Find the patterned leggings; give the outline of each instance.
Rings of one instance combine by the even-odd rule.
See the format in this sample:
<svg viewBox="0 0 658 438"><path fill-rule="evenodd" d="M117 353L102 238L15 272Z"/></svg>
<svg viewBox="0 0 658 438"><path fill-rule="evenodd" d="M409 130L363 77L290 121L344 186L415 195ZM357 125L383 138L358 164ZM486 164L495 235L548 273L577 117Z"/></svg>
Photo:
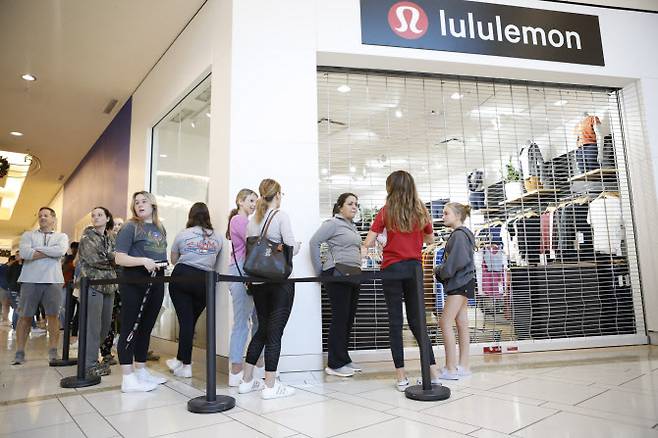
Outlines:
<svg viewBox="0 0 658 438"><path fill-rule="evenodd" d="M119 317L121 306L121 300L119 290L115 294L113 310L112 315L112 321L110 330L107 336L103 342L100 347L101 355L103 357L111 355L111 352L115 336L119 332L120 328Z"/></svg>

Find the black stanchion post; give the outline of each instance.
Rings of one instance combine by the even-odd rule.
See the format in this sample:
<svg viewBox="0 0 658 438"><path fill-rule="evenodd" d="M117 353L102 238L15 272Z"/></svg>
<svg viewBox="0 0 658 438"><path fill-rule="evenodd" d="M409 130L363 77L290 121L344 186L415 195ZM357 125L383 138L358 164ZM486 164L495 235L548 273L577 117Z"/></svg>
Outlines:
<svg viewBox="0 0 658 438"><path fill-rule="evenodd" d="M65 301L64 303L65 307L65 317L63 335L62 359L57 359L50 361L49 365L53 367L71 366L77 364L77 359L69 359L70 341L70 325L72 316L70 307L71 305L73 288L71 282L66 284Z"/></svg>
<svg viewBox="0 0 658 438"><path fill-rule="evenodd" d="M89 278L83 276L80 281L80 299L79 322L79 343L78 352L77 375L64 378L60 382L60 386L64 388L73 388L86 387L96 385L101 382L100 376L87 376L85 368L86 366L86 353L88 306Z"/></svg>
<svg viewBox="0 0 658 438"><path fill-rule="evenodd" d="M419 345L421 359L422 381L422 385L416 385L408 387L405 391L406 398L421 401L438 401L448 399L452 393L449 388L441 385L431 384L430 361L430 351L427 350L427 345L430 344L426 324L426 320L425 307L423 293L422 275L419 275L418 270L414 270L414 282L416 285L416 292L418 295L418 309L421 329Z"/></svg>
<svg viewBox="0 0 658 438"><path fill-rule="evenodd" d="M211 271L206 274L206 336L207 340L206 353L206 375L207 384L206 395L192 399L188 401L188 411L195 413L217 413L232 409L235 405L235 398L228 396L217 396L216 391L216 313L215 298L217 277L215 271Z"/></svg>

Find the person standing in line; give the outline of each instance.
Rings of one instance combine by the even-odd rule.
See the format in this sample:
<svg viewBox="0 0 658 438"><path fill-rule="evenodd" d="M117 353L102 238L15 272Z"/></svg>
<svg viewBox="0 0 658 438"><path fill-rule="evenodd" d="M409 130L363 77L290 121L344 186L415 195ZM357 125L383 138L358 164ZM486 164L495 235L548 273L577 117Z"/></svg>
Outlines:
<svg viewBox="0 0 658 438"><path fill-rule="evenodd" d="M114 300L112 314L112 318L109 332L101 344L100 349L102 359L101 366L107 368L118 363L113 354L112 353L112 348L114 345L116 335L119 333L119 318L121 306L120 291L117 289L114 295ZM111 231L114 237L116 237L124 223L124 219L117 216L114 220L114 225ZM115 271L118 278L121 274L121 268L115 265Z"/></svg>
<svg viewBox="0 0 658 438"><path fill-rule="evenodd" d="M399 170L389 175L386 181L387 198L385 206L380 210L374 220L365 242L366 247L373 247L378 235L386 229L387 239L383 251L382 272L411 275L411 279L382 281L384 295L388 311L390 344L397 375L396 389L403 392L410 384L404 368L404 351L402 331L403 320L402 303L404 299L408 324L419 346L424 344L430 357L432 384L439 384L439 370L436 364L431 342L425 327L422 327L420 309L424 310L423 295L422 245L432 243L434 239L432 225L428 210L419 198L413 177L406 171Z"/></svg>
<svg viewBox="0 0 658 438"><path fill-rule="evenodd" d="M0 307L2 311L0 318L0 326L11 326L9 319L9 310L11 306L11 297L8 284L8 278L9 264L12 260L12 256L10 256L7 262L1 265L0 266Z"/></svg>
<svg viewBox="0 0 658 438"><path fill-rule="evenodd" d="M25 232L21 238L19 248L24 264L18 281L21 285L19 304L19 319L16 334L16 351L14 365L25 363L25 348L30 329L31 321L40 304L43 305L46 315L49 340L48 357L49 361L57 359L57 349L59 337L59 314L61 303L61 289L64 282L61 264L61 259L67 251L69 246L67 234L55 232L56 216L55 211L48 207L41 207L38 212L39 229Z"/></svg>
<svg viewBox="0 0 658 438"><path fill-rule="evenodd" d="M250 285L259 323L258 329L248 346L243 378L238 390L242 394L254 391L261 391L262 399L273 399L291 396L295 392L294 388L282 384L276 377L281 348L281 339L292 309L294 298L294 285L287 283L264 283ZM260 197L257 202L256 211L247 228L247 237L259 236L269 221L269 226L265 237L271 241L291 246L295 256L299 251L301 243L295 241L289 217L286 213L280 210L283 194L279 183L271 179L264 179L259 186ZM265 354L265 382L254 377L254 368L264 348Z"/></svg>
<svg viewBox="0 0 658 438"><path fill-rule="evenodd" d="M435 275L442 283L447 296L442 314L439 322L443 337L446 359L446 366L442 369L440 378L446 380L457 380L470 375L469 360L470 338L468 316L468 299L475 299L476 275L474 259L475 238L471 230L464 226L464 222L470 215L470 207L456 202L449 202L444 208L443 219L446 226L454 229L446 244L443 263L435 268ZM459 363L456 362L456 355L455 336L452 328L456 321L459 340Z"/></svg>
<svg viewBox="0 0 658 438"><path fill-rule="evenodd" d="M79 245L81 275L91 279L112 279L117 277L114 266L115 252L115 238L112 230L114 225L112 215L109 210L100 206L94 208L91 212L92 225L85 229ZM108 375L112 372L108 365L100 364L98 360L100 344L105 338L110 330L115 291L119 288L117 284L90 286L88 291L87 308L87 336L85 369L89 375L102 376Z"/></svg>
<svg viewBox="0 0 658 438"><path fill-rule="evenodd" d="M64 329L67 308L65 308L67 289L67 285L72 284L74 278L75 268L74 261L77 255L79 246L79 242L71 242L70 245L69 250L62 260L62 270L64 279L64 283L62 299L62 308L60 312L60 328ZM76 296L72 296L70 303L70 314L74 316L78 304Z"/></svg>
<svg viewBox="0 0 658 438"><path fill-rule="evenodd" d="M206 307L206 300L205 273L215 271L222 248L222 240L214 231L207 205L201 201L193 204L189 212L186 228L176 236L171 249L171 262L175 265L172 275L172 279L179 277L197 276L201 280L196 283L179 283L172 281L169 286L170 295L175 308L180 327L179 336L179 343L177 357L166 361L167 365L176 377L192 378L192 372L191 362L192 356L194 331L198 319Z"/></svg>
<svg viewBox="0 0 658 438"><path fill-rule="evenodd" d="M258 320L253 299L247 292L246 283L238 282L231 282L228 287L232 298L234 322L230 339L229 360L230 364L229 377L229 387L238 387L243 376L243 359L249 333L249 322L250 318L252 338L258 330ZM236 207L229 213L228 228L226 234L226 238L232 241L232 252L230 256L229 269L229 275L240 276L244 274L243 266L246 253L246 238L249 216L254 213L258 196L255 192L249 189L241 189L236 197ZM265 371L263 357L258 360L254 374L259 380L265 377Z"/></svg>
<svg viewBox="0 0 658 438"><path fill-rule="evenodd" d="M316 274L323 276L350 275L350 272L341 272L341 268L358 274L361 264L361 249L362 241L353 219L358 211L358 197L352 193L343 193L338 198L333 209L333 217L323 223L310 240L310 250L311 258ZM348 352L349 340L358 304L360 289L360 283L347 282L343 283L326 283L325 287L331 304L331 321L328 338L328 361L325 370L326 374L342 377L350 377L362 369L354 364ZM324 265L321 260L321 246L325 242L328 247L328 253Z"/></svg>
<svg viewBox="0 0 658 438"><path fill-rule="evenodd" d="M131 284L125 283L119 285L122 298L121 319L121 331L117 348L123 375L121 388L123 392L145 392L153 390L160 384L166 383L167 378L153 375L146 369L146 362L151 333L160 311L164 297L164 287L163 283ZM164 275L164 268L167 263L167 251L166 231L159 219L157 202L154 195L145 191L140 191L133 194L131 206L133 216L121 229L116 239L115 258L116 264L123 267L123 276L134 280L148 280L153 277ZM139 310L143 303L143 310Z"/></svg>

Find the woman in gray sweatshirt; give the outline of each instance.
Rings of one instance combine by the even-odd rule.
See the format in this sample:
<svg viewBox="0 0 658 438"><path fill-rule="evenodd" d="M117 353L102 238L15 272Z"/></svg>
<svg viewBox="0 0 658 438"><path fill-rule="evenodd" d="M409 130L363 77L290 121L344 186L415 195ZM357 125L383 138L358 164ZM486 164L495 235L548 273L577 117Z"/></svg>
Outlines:
<svg viewBox="0 0 658 438"><path fill-rule="evenodd" d="M437 278L444 286L446 297L445 305L440 320L440 325L443 337L446 359L446 367L441 370L441 379L454 380L470 375L469 364L469 355L470 343L467 307L469 298L474 299L476 280L475 276L474 255L475 239L473 233L462 224L470 215L470 207L459 203L452 202L445 205L443 216L444 225L454 229L446 245L443 263L434 269ZM459 363L456 362L456 355L455 336L452 328L456 321L459 338Z"/></svg>
<svg viewBox="0 0 658 438"><path fill-rule="evenodd" d="M316 273L323 276L337 276L358 274L361 266L361 249L362 241L353 220L358 210L358 197L351 193L342 193L333 208L333 217L323 223L310 240L310 254ZM328 362L325 372L330 375L349 377L362 370L352 362L348 350L348 341L352 329L358 303L360 288L360 284L353 282L326 283L325 287L331 303L332 315L328 338ZM320 248L323 243L327 243L328 249L326 260L322 263L320 255Z"/></svg>

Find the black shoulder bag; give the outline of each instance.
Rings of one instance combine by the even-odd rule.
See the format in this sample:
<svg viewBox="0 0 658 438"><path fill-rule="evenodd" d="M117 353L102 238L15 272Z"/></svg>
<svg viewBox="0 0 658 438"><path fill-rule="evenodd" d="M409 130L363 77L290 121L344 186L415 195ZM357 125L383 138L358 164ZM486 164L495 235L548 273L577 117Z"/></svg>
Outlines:
<svg viewBox="0 0 658 438"><path fill-rule="evenodd" d="M275 242L267 238L267 232L272 220L279 211L275 209L267 218L259 236L248 237L246 241L246 256L243 268L245 272L249 275L266 279L279 280L286 279L292 274L292 267L293 247L282 243Z"/></svg>

